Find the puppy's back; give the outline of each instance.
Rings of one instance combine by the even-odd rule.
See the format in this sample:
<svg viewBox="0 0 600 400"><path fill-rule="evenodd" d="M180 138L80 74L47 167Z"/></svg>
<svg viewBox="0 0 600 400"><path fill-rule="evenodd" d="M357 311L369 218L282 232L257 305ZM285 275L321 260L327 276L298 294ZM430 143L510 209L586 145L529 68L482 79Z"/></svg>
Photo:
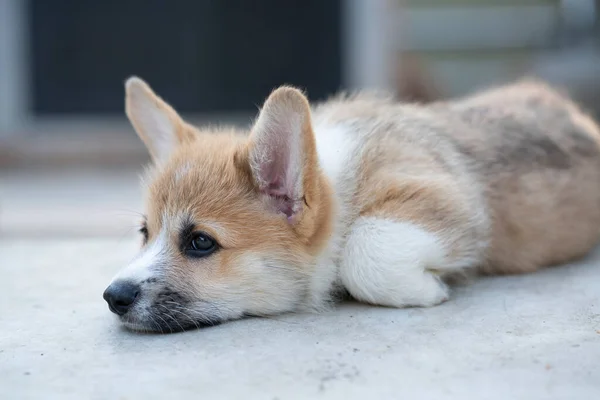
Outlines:
<svg viewBox="0 0 600 400"><path fill-rule="evenodd" d="M448 110L472 129L453 131L452 136L458 150L471 161L485 186L492 223L491 243L486 271L511 273L532 271L542 266L564 262L583 255L597 242L600 225L600 132L593 120L579 109L568 97L541 83L529 81L486 92L448 104Z"/></svg>

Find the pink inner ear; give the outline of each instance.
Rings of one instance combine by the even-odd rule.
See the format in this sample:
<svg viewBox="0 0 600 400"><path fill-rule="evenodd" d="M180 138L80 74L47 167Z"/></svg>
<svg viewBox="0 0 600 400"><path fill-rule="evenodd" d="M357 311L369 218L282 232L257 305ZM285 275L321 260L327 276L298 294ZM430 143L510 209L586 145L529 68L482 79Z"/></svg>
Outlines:
<svg viewBox="0 0 600 400"><path fill-rule="evenodd" d="M284 179L275 173L269 180L264 181L268 183L265 187L261 188L261 191L272 199L277 210L287 216L290 222L296 211L296 205L297 201L292 196L292 192L291 188L286 187ZM264 168L271 172L275 171L270 168ZM267 177L264 174L263 177Z"/></svg>
<svg viewBox="0 0 600 400"><path fill-rule="evenodd" d="M295 214L299 211L301 202L297 199L298 195L294 193L294 176L289 164L289 155L287 146L279 146L275 148L270 148L270 161L261 163L258 169L261 184L260 189L262 193L269 196L276 209L287 216L290 222Z"/></svg>

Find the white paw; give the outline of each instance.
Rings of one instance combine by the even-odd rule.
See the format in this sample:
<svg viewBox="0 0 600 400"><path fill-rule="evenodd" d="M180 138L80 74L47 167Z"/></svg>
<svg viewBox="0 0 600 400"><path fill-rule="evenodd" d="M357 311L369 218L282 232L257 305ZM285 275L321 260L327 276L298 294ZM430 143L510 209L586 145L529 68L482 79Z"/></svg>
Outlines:
<svg viewBox="0 0 600 400"><path fill-rule="evenodd" d="M359 285L355 283L345 282L352 296L358 300L374 304L400 308L411 307L431 307L449 300L449 288L436 276L427 271L423 271L412 276L404 275L401 280L396 281L390 280L386 280L386 282L379 282L371 281L371 285L364 282ZM403 268L399 266L396 268Z"/></svg>
<svg viewBox="0 0 600 400"><path fill-rule="evenodd" d="M435 235L413 224L396 222L372 218L363 218L354 225L352 232L345 246L340 274L343 283L352 296L358 300L374 304L396 307L408 307L413 306L430 307L441 303L449 299L449 289L436 274L426 269L427 267L441 269L445 263L445 252Z"/></svg>
<svg viewBox="0 0 600 400"><path fill-rule="evenodd" d="M398 307L406 306L429 307L437 305L446 301L449 299L449 289L447 285L441 281L439 277L428 271L423 271L423 274L421 278L415 280L414 290L405 291L405 293L397 297Z"/></svg>

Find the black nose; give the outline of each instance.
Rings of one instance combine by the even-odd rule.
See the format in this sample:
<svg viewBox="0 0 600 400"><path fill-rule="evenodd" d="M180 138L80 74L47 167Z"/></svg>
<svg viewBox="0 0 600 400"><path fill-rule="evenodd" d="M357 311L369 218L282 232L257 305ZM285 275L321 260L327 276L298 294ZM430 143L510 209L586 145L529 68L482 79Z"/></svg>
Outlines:
<svg viewBox="0 0 600 400"><path fill-rule="evenodd" d="M116 314L122 316L129 310L135 301L139 294L139 286L133 283L126 281L115 281L104 291L103 297L107 302L111 311Z"/></svg>

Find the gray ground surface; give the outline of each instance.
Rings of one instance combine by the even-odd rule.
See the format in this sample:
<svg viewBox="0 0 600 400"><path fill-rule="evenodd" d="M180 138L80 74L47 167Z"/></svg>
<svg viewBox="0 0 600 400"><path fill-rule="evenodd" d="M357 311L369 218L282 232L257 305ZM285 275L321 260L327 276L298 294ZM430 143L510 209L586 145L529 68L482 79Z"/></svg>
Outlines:
<svg viewBox="0 0 600 400"><path fill-rule="evenodd" d="M458 288L449 302L435 308L398 310L347 304L322 315L290 315L269 319L248 319L202 330L169 335L134 334L118 327L100 295L115 271L134 255L137 239L61 239L39 236L33 239L4 237L0 244L0 327L0 399L42 399L225 398L288 399L300 398L367 399L399 398L406 399L600 399L600 250L580 263L526 276L487 278L465 288Z"/></svg>

